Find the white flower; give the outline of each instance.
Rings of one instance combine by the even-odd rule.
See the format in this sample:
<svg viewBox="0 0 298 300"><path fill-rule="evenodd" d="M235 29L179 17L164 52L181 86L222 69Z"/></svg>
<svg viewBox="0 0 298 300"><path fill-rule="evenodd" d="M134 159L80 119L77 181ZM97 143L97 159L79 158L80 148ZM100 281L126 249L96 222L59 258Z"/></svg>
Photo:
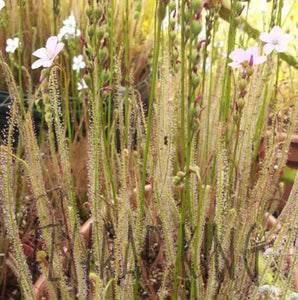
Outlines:
<svg viewBox="0 0 298 300"><path fill-rule="evenodd" d="M298 293L296 292L292 292L290 295L290 299L293 300L298 300Z"/></svg>
<svg viewBox="0 0 298 300"><path fill-rule="evenodd" d="M13 39L7 39L6 43L7 45L5 51L6 49L6 52L14 53L15 51L19 46L19 40L17 37Z"/></svg>
<svg viewBox="0 0 298 300"><path fill-rule="evenodd" d="M0 12L2 9L3 8L5 7L5 1L4 0L0 0Z"/></svg>
<svg viewBox="0 0 298 300"><path fill-rule="evenodd" d="M68 18L63 21L64 26L68 29L68 33L73 35L75 33L76 25L76 21L74 15L73 17L73 13L71 13L71 14Z"/></svg>
<svg viewBox="0 0 298 300"><path fill-rule="evenodd" d="M268 259L269 257L273 252L273 248L268 248L264 251L263 255L265 259Z"/></svg>
<svg viewBox="0 0 298 300"><path fill-rule="evenodd" d="M61 41L64 36L66 37L66 36L68 32L66 27L64 25L60 30L58 35L57 36L59 41Z"/></svg>
<svg viewBox="0 0 298 300"><path fill-rule="evenodd" d="M64 26L60 29L60 31L58 35L59 40L61 40L64 36L67 40L69 36L75 37L81 35L81 32L78 28L77 30L77 26L75 18L73 15L73 13L71 13L71 14L68 18L63 21Z"/></svg>
<svg viewBox="0 0 298 300"><path fill-rule="evenodd" d="M82 79L82 81L77 83L77 88L80 92L80 90L88 88L88 87L84 79Z"/></svg>
<svg viewBox="0 0 298 300"><path fill-rule="evenodd" d="M279 296L280 292L278 288L276 286L272 285L261 285L259 289L259 293L264 295Z"/></svg>
<svg viewBox="0 0 298 300"><path fill-rule="evenodd" d="M263 42L267 43L264 47L264 51L266 54L270 54L274 49L278 52L285 52L286 50L286 43L293 38L290 34L282 34L282 29L278 26L274 26L269 34L265 32L261 33L260 38Z"/></svg>
<svg viewBox="0 0 298 300"><path fill-rule="evenodd" d="M84 61L83 60L83 56L81 55L79 55L73 58L73 64L72 69L76 71L80 71L79 70L84 68L86 65Z"/></svg>
<svg viewBox="0 0 298 300"><path fill-rule="evenodd" d="M81 31L78 29L76 29L76 33L75 34L76 36L80 36L81 35Z"/></svg>
<svg viewBox="0 0 298 300"><path fill-rule="evenodd" d="M63 48L65 43L59 42L57 36L52 36L50 37L49 37L46 43L46 47L41 48L33 52L33 55L39 58L39 59L34 62L30 68L35 69L41 67L41 66L46 67L50 67L53 63L55 58L60 52Z"/></svg>
<svg viewBox="0 0 298 300"><path fill-rule="evenodd" d="M261 64L267 60L266 56L259 56L258 53L258 46L256 45L245 50L240 48L236 48L235 50L231 52L229 56L233 61L228 64L229 66L237 68L240 67L244 68L249 65L250 66L257 65Z"/></svg>

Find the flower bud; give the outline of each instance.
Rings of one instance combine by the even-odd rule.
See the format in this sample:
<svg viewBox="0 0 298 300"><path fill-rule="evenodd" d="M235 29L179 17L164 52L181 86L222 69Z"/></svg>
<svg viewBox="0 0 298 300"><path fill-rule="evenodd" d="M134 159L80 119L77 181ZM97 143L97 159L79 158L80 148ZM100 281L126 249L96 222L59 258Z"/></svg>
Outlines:
<svg viewBox="0 0 298 300"><path fill-rule="evenodd" d="M251 76L253 73L254 72L253 67L249 67L251 66L247 67L246 72L247 76Z"/></svg>
<svg viewBox="0 0 298 300"><path fill-rule="evenodd" d="M170 28L174 28L176 23L176 20L173 18L171 18L169 24Z"/></svg>
<svg viewBox="0 0 298 300"><path fill-rule="evenodd" d="M199 81L200 81L199 77L192 77L191 79L191 83L194 88L195 88L199 85Z"/></svg>
<svg viewBox="0 0 298 300"><path fill-rule="evenodd" d="M238 113L237 112L233 115L233 119L235 123L238 123L240 119L240 117Z"/></svg>
<svg viewBox="0 0 298 300"><path fill-rule="evenodd" d="M173 53L173 58L175 62L178 58L178 52L174 50Z"/></svg>
<svg viewBox="0 0 298 300"><path fill-rule="evenodd" d="M97 7L94 9L94 17L96 21L100 20L100 19L102 16L103 11L101 6Z"/></svg>
<svg viewBox="0 0 298 300"><path fill-rule="evenodd" d="M242 110L245 104L245 102L243 98L240 98L238 102L238 107L239 111L243 111Z"/></svg>
<svg viewBox="0 0 298 300"><path fill-rule="evenodd" d="M98 51L98 55L99 61L102 61L100 62L104 61L107 55L106 49L101 49Z"/></svg>
<svg viewBox="0 0 298 300"><path fill-rule="evenodd" d="M135 11L134 14L134 18L136 21L139 17L140 16L140 12L139 11Z"/></svg>
<svg viewBox="0 0 298 300"><path fill-rule="evenodd" d="M89 25L91 26L88 26L87 31L88 36L91 38L93 37L94 33L94 29L93 25Z"/></svg>
<svg viewBox="0 0 298 300"><path fill-rule="evenodd" d="M136 3L135 12L140 13L142 9L142 1L140 1Z"/></svg>
<svg viewBox="0 0 298 300"><path fill-rule="evenodd" d="M166 13L166 3L165 5L162 1L160 4L159 2L158 13L158 17L161 22L165 17Z"/></svg>
<svg viewBox="0 0 298 300"><path fill-rule="evenodd" d="M178 171L177 174L177 176L181 178L181 180L184 176L185 178L186 173L182 171Z"/></svg>
<svg viewBox="0 0 298 300"><path fill-rule="evenodd" d="M99 40L101 40L104 35L104 33L103 28L99 27L97 27L95 33L96 31L96 38Z"/></svg>
<svg viewBox="0 0 298 300"><path fill-rule="evenodd" d="M192 126L190 128L192 132L193 130L193 132L197 131L197 130L199 126L200 125L196 122L194 122L190 125Z"/></svg>
<svg viewBox="0 0 298 300"><path fill-rule="evenodd" d="M93 11L91 6L87 6L86 11L85 9L86 14L89 19L92 17Z"/></svg>
<svg viewBox="0 0 298 300"><path fill-rule="evenodd" d="M182 181L181 177L177 176L174 176L172 182L172 183L176 186L180 185Z"/></svg>
<svg viewBox="0 0 298 300"><path fill-rule="evenodd" d="M174 31L170 31L169 36L170 40L173 41L176 39L176 33Z"/></svg>
<svg viewBox="0 0 298 300"><path fill-rule="evenodd" d="M184 16L185 22L189 22L190 20L190 13L188 9L186 9L184 13Z"/></svg>
<svg viewBox="0 0 298 300"><path fill-rule="evenodd" d="M201 32L202 28L202 24L198 21L193 20L195 21L192 22L191 29L191 30L193 34L195 37Z"/></svg>
<svg viewBox="0 0 298 300"><path fill-rule="evenodd" d="M242 93L245 89L247 85L247 81L245 79L241 79L240 82L240 89Z"/></svg>
<svg viewBox="0 0 298 300"><path fill-rule="evenodd" d="M109 80L110 76L109 71L105 71L103 72L102 73L102 81L105 82Z"/></svg>
<svg viewBox="0 0 298 300"><path fill-rule="evenodd" d="M242 12L244 7L243 6L240 2L237 2L236 5L236 12L237 16L240 16Z"/></svg>
<svg viewBox="0 0 298 300"><path fill-rule="evenodd" d="M185 27L185 37L188 38L189 38L190 34L190 27L191 26L187 25Z"/></svg>
<svg viewBox="0 0 298 300"><path fill-rule="evenodd" d="M197 53L196 52L192 52L190 59L191 63L195 65L198 64L199 58Z"/></svg>
<svg viewBox="0 0 298 300"><path fill-rule="evenodd" d="M169 5L169 11L171 12L175 10L176 8L176 3L175 2L171 2Z"/></svg>
<svg viewBox="0 0 298 300"><path fill-rule="evenodd" d="M197 114L198 113L197 109L192 106L189 108L189 117L190 119L194 118Z"/></svg>
<svg viewBox="0 0 298 300"><path fill-rule="evenodd" d="M198 11L200 8L202 3L201 0L192 0L191 5L194 13L198 12Z"/></svg>
<svg viewBox="0 0 298 300"><path fill-rule="evenodd" d="M47 68L46 68L42 70L41 73L39 80L39 84L40 83L47 77L49 73L49 69Z"/></svg>
<svg viewBox="0 0 298 300"><path fill-rule="evenodd" d="M239 16L235 18L235 26L239 26L241 23L241 16L240 18Z"/></svg>

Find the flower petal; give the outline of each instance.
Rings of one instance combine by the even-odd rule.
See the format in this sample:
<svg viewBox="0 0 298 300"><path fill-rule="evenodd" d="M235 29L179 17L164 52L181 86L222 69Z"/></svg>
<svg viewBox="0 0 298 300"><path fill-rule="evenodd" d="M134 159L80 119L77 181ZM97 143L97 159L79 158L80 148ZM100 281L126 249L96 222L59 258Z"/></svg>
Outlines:
<svg viewBox="0 0 298 300"><path fill-rule="evenodd" d="M245 52L244 50L240 48L236 48L235 50L230 53L229 58L231 58L231 59L236 61L241 62L245 60Z"/></svg>
<svg viewBox="0 0 298 300"><path fill-rule="evenodd" d="M39 59L37 60L33 63L31 67L32 69L36 69L42 66L43 66L44 60L46 59Z"/></svg>
<svg viewBox="0 0 298 300"><path fill-rule="evenodd" d="M271 31L270 33L271 37L271 38L276 39L277 39L282 35L282 31L280 27L278 26L274 26Z"/></svg>
<svg viewBox="0 0 298 300"><path fill-rule="evenodd" d="M286 45L283 45L279 44L275 46L276 51L280 53L281 52L285 52L286 50Z"/></svg>
<svg viewBox="0 0 298 300"><path fill-rule="evenodd" d="M43 65L43 66L48 68L48 67L52 66L53 62L55 57L51 58L53 59L45 59Z"/></svg>
<svg viewBox="0 0 298 300"><path fill-rule="evenodd" d="M269 33L264 32L260 34L260 40L264 42L269 43L271 41L271 37Z"/></svg>
<svg viewBox="0 0 298 300"><path fill-rule="evenodd" d="M285 34L281 36L280 36L278 40L280 44L284 44L288 41L293 39L293 36L289 34Z"/></svg>
<svg viewBox="0 0 298 300"><path fill-rule="evenodd" d="M248 48L245 52L246 59L245 60L249 61L251 60L251 56L253 56L253 62L254 60L258 55L258 46L256 45L253 46Z"/></svg>
<svg viewBox="0 0 298 300"><path fill-rule="evenodd" d="M57 44L55 51L54 56L57 56L63 48L64 47L64 43L61 42Z"/></svg>
<svg viewBox="0 0 298 300"><path fill-rule="evenodd" d="M49 37L46 43L46 48L51 54L52 56L55 52L55 51L58 41L58 37L56 36L52 36L50 37Z"/></svg>
<svg viewBox="0 0 298 300"><path fill-rule="evenodd" d="M241 64L237 62L230 62L232 63L228 63L228 66L232 67L237 68L241 67Z"/></svg>
<svg viewBox="0 0 298 300"><path fill-rule="evenodd" d="M265 56L257 56L259 57L254 57L254 65L258 65L264 63L267 59L267 57Z"/></svg>
<svg viewBox="0 0 298 300"><path fill-rule="evenodd" d="M32 55L36 56L37 57L43 59L41 58L46 58L47 56L47 49L43 47L44 48L41 48L33 52Z"/></svg>
<svg viewBox="0 0 298 300"><path fill-rule="evenodd" d="M76 56L73 58L73 62L74 64L78 64L80 61L78 56Z"/></svg>

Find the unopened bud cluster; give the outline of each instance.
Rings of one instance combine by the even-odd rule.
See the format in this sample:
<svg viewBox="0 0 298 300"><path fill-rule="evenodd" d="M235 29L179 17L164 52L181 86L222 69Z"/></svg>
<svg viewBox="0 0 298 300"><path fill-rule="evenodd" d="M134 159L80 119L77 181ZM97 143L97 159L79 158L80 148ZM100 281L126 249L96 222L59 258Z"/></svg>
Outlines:
<svg viewBox="0 0 298 300"><path fill-rule="evenodd" d="M222 6L221 1L208 1L208 3L205 3L204 7L206 8L206 18L205 16L206 22L206 47L207 47L211 40L212 29L214 26L219 17L219 12Z"/></svg>
<svg viewBox="0 0 298 300"><path fill-rule="evenodd" d="M178 171L176 175L176 176L173 177L172 183L176 186L181 186L183 183L183 181L185 177L186 173L182 171Z"/></svg>
<svg viewBox="0 0 298 300"><path fill-rule="evenodd" d="M103 86L105 82L107 82L110 77L109 68L109 36L110 28L108 22L111 14L109 4L103 7L103 4L97 3L97 5L91 5L87 6L85 11L88 18L88 24L86 32L88 37L88 41L85 41L86 52L88 59L89 67L87 70L88 73L85 80L88 85L92 84L92 79L94 68L94 64L98 63L100 66L99 80Z"/></svg>
<svg viewBox="0 0 298 300"><path fill-rule="evenodd" d="M173 68L176 73L178 72L178 66L179 62L178 59L179 55L178 52L178 48L176 45L177 36L176 25L178 22L178 15L176 6L176 2L175 0L171 0L168 5L170 19L169 17L169 25L168 29L169 39L170 52L171 56L171 61Z"/></svg>
<svg viewBox="0 0 298 300"><path fill-rule="evenodd" d="M195 101L195 102L190 105L188 112L189 117L190 121L190 128L192 132L196 132L199 127L199 123L201 115L205 107L203 107L199 106L199 103L202 98L201 94Z"/></svg>
<svg viewBox="0 0 298 300"><path fill-rule="evenodd" d="M252 66L249 64L247 64L243 66L241 77L238 82L239 82L239 98L237 102L236 103L236 114L234 117L234 121L237 122L239 121L242 114L242 110L243 110L245 104L245 100L244 99L247 93L247 89L249 82L254 70ZM239 114L239 116L236 115Z"/></svg>

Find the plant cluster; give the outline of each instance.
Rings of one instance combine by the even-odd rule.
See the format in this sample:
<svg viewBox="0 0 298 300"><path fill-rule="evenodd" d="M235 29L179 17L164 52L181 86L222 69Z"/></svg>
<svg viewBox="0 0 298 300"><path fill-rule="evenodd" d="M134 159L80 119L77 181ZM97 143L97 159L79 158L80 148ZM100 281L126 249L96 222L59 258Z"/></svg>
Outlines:
<svg viewBox="0 0 298 300"><path fill-rule="evenodd" d="M1 137L0 164L0 300L12 295L14 285L17 298L28 299L297 299L298 283L298 254L295 248L298 232L298 172L291 173L292 190L284 208L279 212L277 208L283 193L282 174L287 171L286 162L292 134L295 130L298 109L297 92L297 62L287 51L294 36L284 32L282 24L283 0L273 0L270 21L266 31L256 33L249 24L250 2L232 1L168 0L51 1L11 1L0 0L1 26L8 27L14 15L19 22L14 35L4 36L0 64L9 94L5 126ZM278 112L281 105L288 112L285 117ZM272 221L272 213L278 214L278 221ZM48 14L37 18L35 23L33 15ZM13 12L13 3L18 10Z"/></svg>

